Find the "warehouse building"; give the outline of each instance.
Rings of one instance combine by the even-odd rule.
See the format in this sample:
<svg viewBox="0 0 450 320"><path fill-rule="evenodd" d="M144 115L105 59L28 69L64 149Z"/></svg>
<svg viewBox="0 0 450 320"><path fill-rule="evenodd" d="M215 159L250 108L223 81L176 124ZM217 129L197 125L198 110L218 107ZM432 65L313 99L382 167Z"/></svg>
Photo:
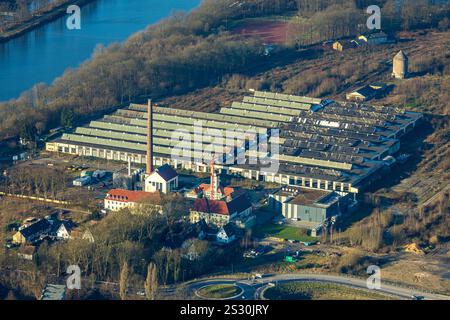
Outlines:
<svg viewBox="0 0 450 320"><path fill-rule="evenodd" d="M293 186L331 191L358 193L381 174L385 157L395 154L399 149L401 136L415 127L423 115L398 108L384 106L380 107L351 102L343 102L275 93L254 91L253 95L244 97L242 101L223 108L217 113L208 113L164 107L153 107L152 143L152 165L159 166L169 164L176 169L182 168L199 172L207 172L210 161L215 160L217 169L222 173L242 176L247 178ZM74 133L64 134L61 138L46 144L49 151L142 164L146 164L148 116L147 106L133 104L82 127L77 128ZM236 161L242 157L247 160L253 157L266 158L279 164L276 171L268 170L267 164ZM266 149L254 149L264 141L268 142ZM224 149L220 157L209 151ZM178 156L187 152L189 156ZM273 134L275 128L279 134Z"/></svg>
<svg viewBox="0 0 450 320"><path fill-rule="evenodd" d="M292 187L288 186L281 189L269 196L269 206L275 213L280 214L287 219L298 221L301 226L311 230L319 230L323 225L325 221L336 219L347 212L350 200L346 195L340 194L334 191L330 192L319 190Z"/></svg>

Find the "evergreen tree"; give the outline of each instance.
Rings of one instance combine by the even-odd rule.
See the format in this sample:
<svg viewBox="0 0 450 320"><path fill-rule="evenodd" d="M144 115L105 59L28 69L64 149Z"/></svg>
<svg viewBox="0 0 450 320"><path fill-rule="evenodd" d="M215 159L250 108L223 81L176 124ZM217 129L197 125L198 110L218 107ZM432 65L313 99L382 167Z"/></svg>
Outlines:
<svg viewBox="0 0 450 320"><path fill-rule="evenodd" d="M75 118L73 109L69 108L64 108L61 113L61 126L63 126L65 128L72 128L74 125L74 118Z"/></svg>
<svg viewBox="0 0 450 320"><path fill-rule="evenodd" d="M145 284L145 288L146 296L148 300L154 300L155 298L158 287L157 273L157 269L155 264L153 263L149 263L148 267L147 276Z"/></svg>
<svg viewBox="0 0 450 320"><path fill-rule="evenodd" d="M128 274L129 272L128 267L128 263L126 262L124 262L120 273L120 276L119 287L120 285L119 292L121 300L125 300L127 295Z"/></svg>
<svg viewBox="0 0 450 320"><path fill-rule="evenodd" d="M25 122L22 126L20 132L20 138L26 141L35 141L36 131L36 129L34 125L30 122Z"/></svg>

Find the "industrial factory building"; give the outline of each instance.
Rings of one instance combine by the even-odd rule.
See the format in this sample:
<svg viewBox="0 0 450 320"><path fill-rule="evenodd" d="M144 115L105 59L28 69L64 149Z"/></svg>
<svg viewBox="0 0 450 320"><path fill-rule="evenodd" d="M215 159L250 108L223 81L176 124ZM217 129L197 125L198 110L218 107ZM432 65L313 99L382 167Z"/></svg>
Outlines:
<svg viewBox="0 0 450 320"><path fill-rule="evenodd" d="M336 219L343 214L347 213L348 208L351 201L348 196L342 196L336 192L330 192L321 190L307 189L288 186L281 189L269 196L269 207L274 212L282 215L288 219L298 221L299 225L312 231L312 235L316 236L322 227L324 222L328 220Z"/></svg>
<svg viewBox="0 0 450 320"><path fill-rule="evenodd" d="M247 178L293 186L330 191L358 193L380 174L385 165L384 158L399 151L401 136L415 127L422 115L393 107L379 107L350 102L342 102L282 94L255 91L252 95L221 109L219 113L208 113L160 107L132 104L86 126L77 128L74 133L66 133L58 140L48 143L46 147L48 151L101 158L148 165L147 154L152 154L152 165L160 166L167 163L175 167L206 173L209 165L214 159L217 169L223 173L239 175ZM267 164L233 161L243 155L246 159L255 154L265 156L280 164L275 171L267 169ZM267 150L255 150L253 145L261 142L261 136L267 134ZM209 155L208 150L216 150L218 146L226 150L221 158ZM189 152L189 158L174 156L180 146ZM150 134L152 151L147 150ZM274 135L272 129L279 129L279 134Z"/></svg>

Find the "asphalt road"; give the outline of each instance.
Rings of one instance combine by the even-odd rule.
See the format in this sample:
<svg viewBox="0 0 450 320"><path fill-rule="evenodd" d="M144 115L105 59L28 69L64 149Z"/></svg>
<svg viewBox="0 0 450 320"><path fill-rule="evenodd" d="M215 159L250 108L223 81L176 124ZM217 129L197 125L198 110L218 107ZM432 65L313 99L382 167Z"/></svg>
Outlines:
<svg viewBox="0 0 450 320"><path fill-rule="evenodd" d="M193 297L203 299L197 294L197 290L205 286L216 284L227 284L234 283L243 290L242 295L233 299L237 300L256 300L261 299L261 292L266 288L269 283L279 284L284 282L301 281L310 281L326 283L331 283L345 285L357 289L367 289L366 281L362 279L352 278L341 276L313 274L278 274L274 275L269 275L255 281L242 279L207 279L199 280L188 285L188 290ZM395 286L381 282L381 289L377 289L376 292L393 296L399 299L412 299L412 295L421 296L428 300L450 300L450 296L443 295L424 292L417 290Z"/></svg>

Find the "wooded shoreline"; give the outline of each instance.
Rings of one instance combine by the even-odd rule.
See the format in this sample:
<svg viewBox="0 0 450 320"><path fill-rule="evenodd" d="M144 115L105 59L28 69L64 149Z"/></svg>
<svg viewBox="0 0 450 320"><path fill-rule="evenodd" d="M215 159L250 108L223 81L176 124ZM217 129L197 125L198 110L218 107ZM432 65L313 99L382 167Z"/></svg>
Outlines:
<svg viewBox="0 0 450 320"><path fill-rule="evenodd" d="M0 43L5 42L18 37L26 33L39 27L55 20L67 14L66 10L69 5L75 5L82 6L94 1L96 0L70 0L65 3L58 6L40 15L33 16L27 21L17 25L11 29L0 34Z"/></svg>

